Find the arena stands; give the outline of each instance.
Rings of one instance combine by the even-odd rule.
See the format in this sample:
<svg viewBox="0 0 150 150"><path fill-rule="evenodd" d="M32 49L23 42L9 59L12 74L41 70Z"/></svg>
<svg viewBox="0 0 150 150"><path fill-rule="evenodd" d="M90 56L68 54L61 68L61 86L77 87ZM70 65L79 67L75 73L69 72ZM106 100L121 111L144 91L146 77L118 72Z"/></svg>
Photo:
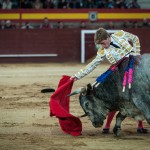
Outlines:
<svg viewBox="0 0 150 150"><path fill-rule="evenodd" d="M0 0L0 7L3 9L20 9L18 8L27 9L40 9L44 8L45 9L52 9L56 8L63 9L72 9L89 8L111 8L109 9L116 8L124 8L128 9L133 8L140 8L144 9L145 8L149 9L150 5L149 6L150 2L149 0Z"/></svg>
<svg viewBox="0 0 150 150"><path fill-rule="evenodd" d="M29 22L31 26L35 29L40 28L43 19L46 17L49 19L53 28L59 28L59 23L57 22L62 22L64 27L62 28L80 28L81 21L86 23L86 28L91 29L95 29L99 26L110 27L110 23L113 21L114 28L119 28L142 27L143 19L146 18L149 23L149 18L147 14L141 17L133 12L146 12L145 9L148 10L150 9L150 0L0 0L0 12L1 14L0 19L3 23L7 21L11 21L17 28L21 28L26 22ZM63 13L64 11L68 12L72 11L71 14L73 11L77 14L69 17L73 19L67 17L68 14ZM135 14L127 14L124 12L128 12L134 9L136 11L131 11ZM86 16L81 15L79 18L78 12L85 13ZM86 8L88 11L80 11ZM99 13L106 13L107 14L102 15ZM91 20L92 17L96 19L91 21ZM104 8L108 11L103 11ZM124 16L120 13L125 13ZM91 17L90 15L89 11L91 12ZM113 14L117 12L119 14ZM121 16L117 19L117 16ZM124 17L126 16L130 19ZM60 10L62 11L55 11ZM129 17L132 16L132 18ZM50 15L51 12L51 17Z"/></svg>

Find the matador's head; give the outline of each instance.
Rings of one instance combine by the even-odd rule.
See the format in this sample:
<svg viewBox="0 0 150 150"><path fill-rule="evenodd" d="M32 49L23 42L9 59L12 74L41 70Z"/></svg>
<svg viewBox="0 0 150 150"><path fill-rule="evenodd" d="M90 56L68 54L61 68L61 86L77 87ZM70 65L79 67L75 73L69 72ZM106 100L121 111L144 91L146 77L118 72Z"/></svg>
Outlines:
<svg viewBox="0 0 150 150"><path fill-rule="evenodd" d="M96 46L97 49L101 48L101 43L102 41L108 39L106 38L110 37L110 34L103 28L99 28L96 32L94 36L94 42Z"/></svg>

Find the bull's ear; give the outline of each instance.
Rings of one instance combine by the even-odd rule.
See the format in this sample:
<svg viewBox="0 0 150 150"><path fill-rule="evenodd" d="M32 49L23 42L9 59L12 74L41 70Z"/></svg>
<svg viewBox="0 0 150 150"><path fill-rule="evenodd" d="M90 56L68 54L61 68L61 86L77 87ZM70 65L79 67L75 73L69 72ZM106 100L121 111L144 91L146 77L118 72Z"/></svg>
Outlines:
<svg viewBox="0 0 150 150"><path fill-rule="evenodd" d="M87 85L87 89L86 93L87 95L91 95L93 92L92 91L92 87L90 83Z"/></svg>

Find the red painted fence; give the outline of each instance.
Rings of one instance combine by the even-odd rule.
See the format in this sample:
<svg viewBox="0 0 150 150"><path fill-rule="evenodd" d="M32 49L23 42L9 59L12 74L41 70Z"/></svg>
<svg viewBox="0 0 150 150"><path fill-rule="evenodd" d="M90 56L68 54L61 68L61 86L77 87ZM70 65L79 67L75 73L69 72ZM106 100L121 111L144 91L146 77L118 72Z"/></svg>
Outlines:
<svg viewBox="0 0 150 150"><path fill-rule="evenodd" d="M57 29L49 30L40 29L28 30L21 30L18 29L14 30L0 30L0 60L1 64L3 62L7 63L8 62L80 62L81 58L81 33L80 29L65 29L61 30ZM142 53L150 53L149 44L150 34L150 30L148 29L142 29L138 28L140 29L126 29L126 30L139 36L141 44L141 49ZM86 49L85 48L86 53L86 60L96 55L96 53L93 41L93 35L88 35L86 38L86 45L85 43ZM22 57L18 56L14 57L1 57L3 55L10 55L12 54L18 55L28 54L32 55L33 54L57 54L57 56L27 57Z"/></svg>

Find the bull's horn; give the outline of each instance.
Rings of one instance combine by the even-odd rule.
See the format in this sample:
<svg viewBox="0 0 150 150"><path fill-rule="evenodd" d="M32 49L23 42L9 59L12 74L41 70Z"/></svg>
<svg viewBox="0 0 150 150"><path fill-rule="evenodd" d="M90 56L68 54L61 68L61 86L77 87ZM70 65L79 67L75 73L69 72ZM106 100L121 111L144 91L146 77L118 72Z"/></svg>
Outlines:
<svg viewBox="0 0 150 150"><path fill-rule="evenodd" d="M78 117L81 118L86 117L88 115L86 113L80 116Z"/></svg>
<svg viewBox="0 0 150 150"><path fill-rule="evenodd" d="M82 87L80 88L75 91L74 91L68 95L66 96L71 96L81 93L85 93L86 92L86 88Z"/></svg>

